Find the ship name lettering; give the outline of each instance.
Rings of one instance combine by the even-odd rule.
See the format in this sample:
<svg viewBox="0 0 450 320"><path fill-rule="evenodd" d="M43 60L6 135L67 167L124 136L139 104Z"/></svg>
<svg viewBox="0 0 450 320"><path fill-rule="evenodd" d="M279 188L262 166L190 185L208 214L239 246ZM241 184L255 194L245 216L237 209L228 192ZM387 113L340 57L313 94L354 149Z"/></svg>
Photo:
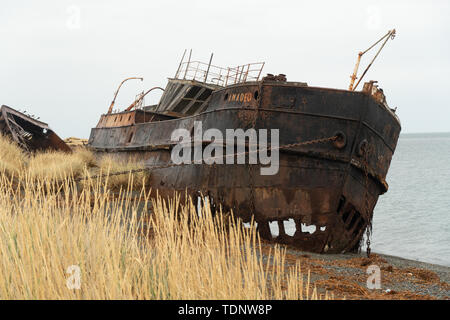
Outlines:
<svg viewBox="0 0 450 320"><path fill-rule="evenodd" d="M252 100L252 96L251 92L246 92L242 93L236 93L230 94L228 98L228 102L234 102L232 101L239 102L249 102Z"/></svg>

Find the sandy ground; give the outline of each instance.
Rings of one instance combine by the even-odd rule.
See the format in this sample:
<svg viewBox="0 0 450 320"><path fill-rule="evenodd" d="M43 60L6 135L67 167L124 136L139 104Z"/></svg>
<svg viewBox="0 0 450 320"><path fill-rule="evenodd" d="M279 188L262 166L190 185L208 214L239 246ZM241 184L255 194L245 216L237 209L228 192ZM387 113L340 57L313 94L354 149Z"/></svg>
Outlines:
<svg viewBox="0 0 450 320"><path fill-rule="evenodd" d="M319 293L333 292L334 298L339 299L440 299L450 300L450 267L437 265L386 255L374 253L368 259L365 252L358 254L319 254L304 252L291 248L287 248L286 267L294 266L298 260L304 273L311 272L312 287L316 286ZM366 273L369 265L377 265L380 269L380 279L381 289L368 289L367 280L370 275ZM263 251L270 250L271 244L263 242Z"/></svg>

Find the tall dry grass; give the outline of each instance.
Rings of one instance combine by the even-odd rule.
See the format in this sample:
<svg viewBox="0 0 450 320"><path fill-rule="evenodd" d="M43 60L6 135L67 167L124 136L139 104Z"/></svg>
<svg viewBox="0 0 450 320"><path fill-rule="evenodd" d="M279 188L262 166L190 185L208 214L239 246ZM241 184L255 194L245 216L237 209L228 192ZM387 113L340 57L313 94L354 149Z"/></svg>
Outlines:
<svg viewBox="0 0 450 320"><path fill-rule="evenodd" d="M202 206L198 213L192 202L180 204L178 197L167 202L161 199L149 200L149 190L145 190L145 175L124 175L115 181L112 177L92 178L77 183L75 178L138 168L136 164L116 161L108 156L99 162L88 150L81 148L70 154L51 152L27 156L17 147L5 138L0 139L0 299L273 299L318 299L317 292L310 287L308 278L302 274L299 265L286 269L284 249L275 246L270 254L262 253L255 227L247 228L233 219L232 215L219 213L213 217L208 205ZM71 266L81 269L80 289L69 288L75 275Z"/></svg>
<svg viewBox="0 0 450 320"><path fill-rule="evenodd" d="M124 160L118 159L110 155L106 155L101 157L98 162L97 167L96 174L103 174L107 175L111 174L107 179L107 183L108 187L113 188L127 187L131 183L129 175L125 174L121 175L113 175L114 173L127 171L129 172L135 170L143 169L144 165L136 161L131 160ZM145 180L147 176L147 172L141 171L143 172L137 172L133 174L133 188L141 188L145 184Z"/></svg>
<svg viewBox="0 0 450 320"><path fill-rule="evenodd" d="M128 189L114 194L106 188L103 180L92 180L83 188L78 188L72 178L65 178L62 182L46 179L29 179L26 174L19 176L23 188L17 189L8 175L1 173L0 178L0 299L268 299L296 299L317 298L317 293L309 287L306 278L300 272L299 265L286 271L284 262L285 250L275 246L270 255L261 252L255 228L246 228L241 224L234 222L232 216L220 213L213 217L207 205L203 206L199 215L191 202L180 205L178 198L168 201L149 199L149 191L143 188L138 196L132 198ZM66 283L74 279L67 269L74 265L81 269L81 289L70 289Z"/></svg>
<svg viewBox="0 0 450 320"><path fill-rule="evenodd" d="M26 159L26 155L22 151L16 144L7 137L0 134L0 172L4 172L10 175L15 174L16 175L23 171L25 164Z"/></svg>
<svg viewBox="0 0 450 320"><path fill-rule="evenodd" d="M0 171L10 176L16 176L26 174L27 179L45 179L56 180L60 182L72 178L86 178L99 175L104 177L108 187L117 189L126 188L131 183L127 174L115 176L114 173L142 169L143 165L131 160L127 161L120 161L110 156L106 156L99 159L89 150L84 147L73 147L73 152L69 153L54 151L38 152L31 154L26 154L12 141L7 137L0 135ZM147 175L144 171L133 175L133 183L134 187L139 188L144 184Z"/></svg>
<svg viewBox="0 0 450 320"><path fill-rule="evenodd" d="M80 154L75 152L70 154L56 151L44 152L34 154L29 160L27 164L27 170L29 175L34 178L47 179L63 180L69 176L78 177L82 176L86 168L86 162Z"/></svg>

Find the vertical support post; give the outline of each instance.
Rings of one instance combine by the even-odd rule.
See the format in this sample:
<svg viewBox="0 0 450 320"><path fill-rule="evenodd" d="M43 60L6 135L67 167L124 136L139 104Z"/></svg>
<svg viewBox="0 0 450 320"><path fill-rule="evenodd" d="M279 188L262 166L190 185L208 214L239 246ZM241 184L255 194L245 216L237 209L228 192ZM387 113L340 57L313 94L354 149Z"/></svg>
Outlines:
<svg viewBox="0 0 450 320"><path fill-rule="evenodd" d="M227 67L227 73L226 77L225 86L227 86L229 77L230 69L231 68Z"/></svg>
<svg viewBox="0 0 450 320"><path fill-rule="evenodd" d="M205 75L204 82L205 83L206 83L210 68L213 57L213 53L211 53L211 55L207 70Z"/></svg>
<svg viewBox="0 0 450 320"><path fill-rule="evenodd" d="M185 73L183 79L185 79L188 71L191 59L192 49L190 49L189 57L188 60L187 65L185 71Z"/></svg>
<svg viewBox="0 0 450 320"><path fill-rule="evenodd" d="M198 62L197 61L197 65L193 78L193 80L196 80L196 76L199 68L200 63Z"/></svg>
<svg viewBox="0 0 450 320"><path fill-rule="evenodd" d="M245 82L247 79L250 68L250 64L247 65L247 70L244 76L243 82Z"/></svg>
<svg viewBox="0 0 450 320"><path fill-rule="evenodd" d="M241 81L241 79L243 72L245 66L243 65L242 64L239 76L239 80L238 83L242 82Z"/></svg>
<svg viewBox="0 0 450 320"><path fill-rule="evenodd" d="M262 70L265 64L265 62L263 62L259 72L256 80L258 81L260 77Z"/></svg>
<svg viewBox="0 0 450 320"><path fill-rule="evenodd" d="M185 49L183 55L181 59L177 70L175 75L175 79L179 78L178 77L179 72L181 67L184 60L184 59L187 49Z"/></svg>
<svg viewBox="0 0 450 320"><path fill-rule="evenodd" d="M238 66L237 69L235 76L234 84L238 83L237 82L237 77L239 73L240 66Z"/></svg>
<svg viewBox="0 0 450 320"><path fill-rule="evenodd" d="M218 79L217 84L219 85L222 81L221 77L222 79L221 71L222 73L222 68L220 68L219 71Z"/></svg>

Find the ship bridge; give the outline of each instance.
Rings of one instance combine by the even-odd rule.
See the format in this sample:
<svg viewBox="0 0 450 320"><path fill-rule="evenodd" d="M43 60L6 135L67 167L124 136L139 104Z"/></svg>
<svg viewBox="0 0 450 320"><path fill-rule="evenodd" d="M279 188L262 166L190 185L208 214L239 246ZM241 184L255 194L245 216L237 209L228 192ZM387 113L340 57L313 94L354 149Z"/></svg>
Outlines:
<svg viewBox="0 0 450 320"><path fill-rule="evenodd" d="M184 61L184 54L174 77L170 78L162 96L158 104L153 106L145 107L143 110L182 116L195 114L204 111L207 107L210 98L213 91L231 85L246 82L259 80L265 63L264 62L250 63L233 67L220 67L212 64L213 53L208 64L200 61L192 61L191 58L192 50L191 50L187 61Z"/></svg>

